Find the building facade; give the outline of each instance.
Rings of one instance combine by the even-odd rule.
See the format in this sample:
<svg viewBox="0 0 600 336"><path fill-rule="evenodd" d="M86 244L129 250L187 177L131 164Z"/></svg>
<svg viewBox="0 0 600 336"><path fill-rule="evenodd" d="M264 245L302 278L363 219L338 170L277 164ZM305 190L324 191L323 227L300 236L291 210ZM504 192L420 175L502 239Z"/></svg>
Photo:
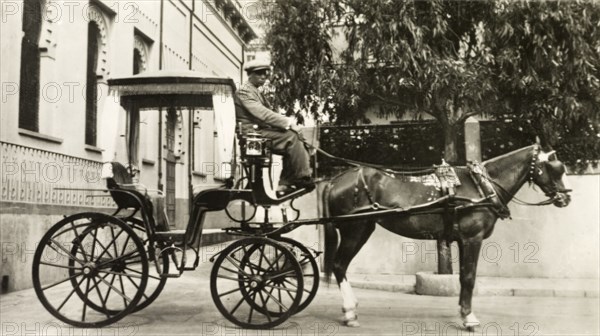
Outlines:
<svg viewBox="0 0 600 336"><path fill-rule="evenodd" d="M245 16L248 7L235 0L204 1L200 0L111 1L97 0L69 2L46 0L2 1L1 57L2 108L0 130L2 181L0 201L2 256L0 267L3 292L30 287L31 262L37 243L48 228L63 216L85 211L109 211L113 201L105 197L90 197L87 191L64 190L60 188L104 188L104 181L100 178L102 163L113 160L124 162L126 147L126 114L114 92L110 92L106 81L111 78L120 78L151 71L197 71L200 76L227 77L238 83L242 81L245 46L257 36ZM191 184L206 188L220 184L215 155L219 141L219 130L213 110L195 111L193 118L183 118L181 113L147 113L140 118L139 146L140 150L140 182L153 189L168 186L173 199L171 225L182 229L187 222ZM173 169L160 175L157 167L168 160ZM190 154L185 146L193 137L195 146ZM189 165L193 165L193 176L188 175Z"/></svg>

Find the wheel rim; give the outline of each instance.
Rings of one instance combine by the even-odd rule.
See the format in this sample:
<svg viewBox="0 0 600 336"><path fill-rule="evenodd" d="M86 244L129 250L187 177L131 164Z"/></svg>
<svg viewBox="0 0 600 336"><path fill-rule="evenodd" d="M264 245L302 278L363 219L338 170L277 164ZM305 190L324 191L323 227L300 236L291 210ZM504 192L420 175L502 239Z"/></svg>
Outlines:
<svg viewBox="0 0 600 336"><path fill-rule="evenodd" d="M36 250L33 263L33 284L39 300L50 313L63 322L79 327L100 327L116 322L134 309L144 292L148 276L148 261L141 241L130 227L116 218L101 214L91 213L84 213L65 218L56 224L45 234ZM139 265L139 271L133 272L128 270L132 264Z"/></svg>
<svg viewBox="0 0 600 336"><path fill-rule="evenodd" d="M213 267L211 274L211 294L218 309L228 320L241 327L253 329L274 327L282 323L297 310L302 298L303 286L302 272L299 264L292 253L284 246L272 240L264 238L246 238L233 243L220 253Z"/></svg>

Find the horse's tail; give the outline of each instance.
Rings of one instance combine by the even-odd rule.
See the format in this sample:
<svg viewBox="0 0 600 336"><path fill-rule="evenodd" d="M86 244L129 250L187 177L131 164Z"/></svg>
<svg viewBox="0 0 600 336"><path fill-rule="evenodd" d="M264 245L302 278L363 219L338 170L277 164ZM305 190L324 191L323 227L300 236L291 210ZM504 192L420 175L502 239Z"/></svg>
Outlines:
<svg viewBox="0 0 600 336"><path fill-rule="evenodd" d="M325 225L325 232L324 255L324 268L325 278L328 283L330 282L332 271L333 273L333 264L335 255L337 251L338 245L338 236L336 230L335 224L328 221ZM326 218L330 216L329 205L329 195L331 184L328 184L325 188L323 192L322 200L324 215Z"/></svg>

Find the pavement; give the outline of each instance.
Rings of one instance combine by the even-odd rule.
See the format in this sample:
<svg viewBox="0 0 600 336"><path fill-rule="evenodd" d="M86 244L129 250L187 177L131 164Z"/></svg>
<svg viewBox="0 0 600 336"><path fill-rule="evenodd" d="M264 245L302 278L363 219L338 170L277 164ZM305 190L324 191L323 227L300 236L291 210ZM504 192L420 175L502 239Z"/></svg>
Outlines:
<svg viewBox="0 0 600 336"><path fill-rule="evenodd" d="M141 311L130 315L112 325L99 329L79 329L62 323L49 314L39 302L33 290L29 289L0 295L0 330L3 335L237 335L456 335L600 335L599 319L598 280L478 278L479 293L473 300L474 310L482 324L471 333L462 328L458 314L458 301L456 297L439 297L414 294L414 276L350 274L350 280L360 303L358 311L361 328L350 328L341 325L341 296L336 285L322 282L315 300L303 311L293 316L279 327L269 330L246 330L235 327L220 314L212 301L209 286L209 276L212 265L207 259L216 251L213 246L202 247L200 266L194 271L188 271L179 278L168 280L165 289L153 304Z"/></svg>

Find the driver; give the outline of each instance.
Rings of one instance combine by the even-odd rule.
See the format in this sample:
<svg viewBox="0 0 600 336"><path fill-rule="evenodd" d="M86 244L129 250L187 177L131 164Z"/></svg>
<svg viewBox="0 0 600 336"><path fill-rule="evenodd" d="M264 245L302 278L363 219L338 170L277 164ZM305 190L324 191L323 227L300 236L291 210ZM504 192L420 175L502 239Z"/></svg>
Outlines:
<svg viewBox="0 0 600 336"><path fill-rule="evenodd" d="M248 76L248 81L235 93L235 109L237 122L241 123L243 132L253 131L253 126L257 124L260 134L264 137L272 140L272 152L283 156L283 167L277 192L282 193L292 192L294 188L310 188L314 186L314 182L311 176L312 172L309 161L309 155L302 141L301 128L296 125L293 120L273 111L259 89L263 85L270 75L270 65L268 61L256 59L248 62L243 66Z"/></svg>

